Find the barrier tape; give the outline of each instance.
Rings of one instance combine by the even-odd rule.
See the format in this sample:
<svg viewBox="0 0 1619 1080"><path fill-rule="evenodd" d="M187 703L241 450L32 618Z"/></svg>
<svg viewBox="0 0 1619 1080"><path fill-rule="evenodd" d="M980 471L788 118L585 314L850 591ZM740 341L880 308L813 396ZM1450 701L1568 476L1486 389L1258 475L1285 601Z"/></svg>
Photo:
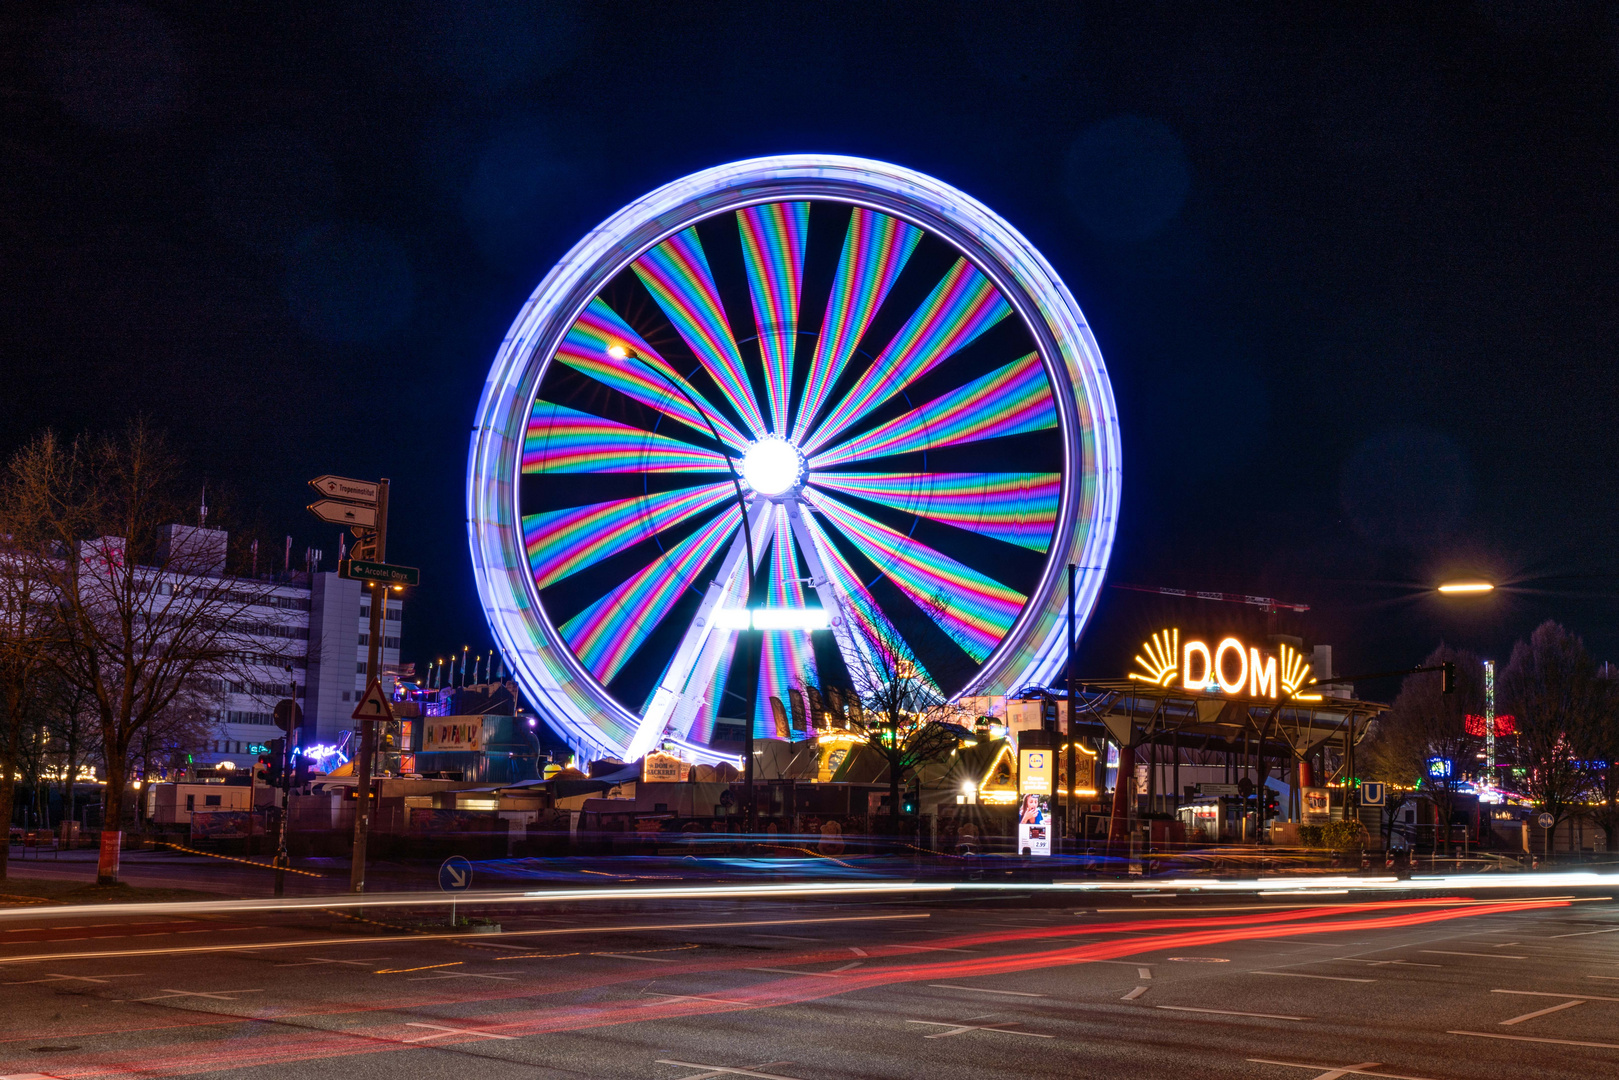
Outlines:
<svg viewBox="0 0 1619 1080"><path fill-rule="evenodd" d="M229 861L270 870L278 869L272 864L268 864L251 860L221 855L216 853L190 849L174 843L165 841L158 841L165 846L181 852ZM320 873L295 869L290 866L284 869L289 873L319 878L328 876Z"/></svg>

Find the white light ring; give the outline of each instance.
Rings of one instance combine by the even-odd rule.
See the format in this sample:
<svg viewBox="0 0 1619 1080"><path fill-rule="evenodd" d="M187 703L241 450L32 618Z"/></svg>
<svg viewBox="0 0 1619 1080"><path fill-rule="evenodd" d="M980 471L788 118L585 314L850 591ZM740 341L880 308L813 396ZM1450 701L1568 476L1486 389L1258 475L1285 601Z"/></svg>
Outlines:
<svg viewBox="0 0 1619 1080"><path fill-rule="evenodd" d="M845 202L892 214L940 236L961 249L1019 313L1034 337L1053 387L1075 391L1054 394L1064 441L1064 475L1057 527L1043 577L1018 618L962 693L997 693L1052 679L1065 662L1066 564L1081 567L1076 598L1076 632L1086 623L1099 595L1116 528L1120 495L1120 444L1115 403L1099 349L1073 297L1044 258L1015 229L975 199L925 174L874 160L826 155L788 155L735 162L681 178L623 208L587 235L550 271L521 309L494 360L476 415L468 461L467 513L474 574L487 617L523 688L582 756L624 753L638 718L607 695L577 661L539 606L521 539L516 486L523 435L537 387L562 337L605 283L648 249L699 220L752 205L796 197ZM1094 477L1089 499L1079 488L1086 477Z"/></svg>

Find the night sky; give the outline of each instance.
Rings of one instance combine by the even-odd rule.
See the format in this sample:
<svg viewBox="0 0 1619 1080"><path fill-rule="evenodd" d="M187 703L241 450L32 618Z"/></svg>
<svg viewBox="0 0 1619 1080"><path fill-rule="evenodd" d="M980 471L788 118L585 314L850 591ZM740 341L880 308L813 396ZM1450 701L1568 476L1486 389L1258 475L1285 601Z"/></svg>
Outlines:
<svg viewBox="0 0 1619 1080"><path fill-rule="evenodd" d="M1513 640L1550 616L1583 634L1599 659L1619 659L1614 371L1619 253L1619 5L1557 0L1395 5L1151 3L479 3L65 4L10 0L0 11L0 313L0 452L41 430L111 429L142 413L172 432L201 469L237 491L274 533L336 554L336 532L307 516L305 479L324 472L393 479L390 560L422 567L424 583L407 607L406 660L489 643L472 584L463 520L466 453L475 404L502 334L544 272L590 227L644 191L703 167L758 154L821 151L879 157L935 175L988 203L1040 248L1079 299L1109 365L1124 440L1124 498L1110 581L1263 594L1312 606L1280 628L1334 646L1341 673L1411 665L1442 638L1504 660ZM1142 637L1160 625L1264 634L1258 611L1108 590L1082 643L1081 673L1119 676ZM1515 584L1491 599L1438 602L1423 590L1465 572Z"/></svg>

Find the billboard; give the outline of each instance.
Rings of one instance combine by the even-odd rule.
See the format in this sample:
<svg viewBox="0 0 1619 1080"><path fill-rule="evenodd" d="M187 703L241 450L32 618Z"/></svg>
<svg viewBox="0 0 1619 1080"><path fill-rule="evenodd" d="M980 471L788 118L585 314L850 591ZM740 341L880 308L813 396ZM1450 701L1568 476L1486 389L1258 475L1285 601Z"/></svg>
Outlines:
<svg viewBox="0 0 1619 1080"><path fill-rule="evenodd" d="M486 734L483 716L448 716L423 719L423 753L480 751L485 748Z"/></svg>
<svg viewBox="0 0 1619 1080"><path fill-rule="evenodd" d="M1051 833L1049 796L1031 793L1025 793L1019 802L1018 833L1018 853L1025 856L1051 856Z"/></svg>

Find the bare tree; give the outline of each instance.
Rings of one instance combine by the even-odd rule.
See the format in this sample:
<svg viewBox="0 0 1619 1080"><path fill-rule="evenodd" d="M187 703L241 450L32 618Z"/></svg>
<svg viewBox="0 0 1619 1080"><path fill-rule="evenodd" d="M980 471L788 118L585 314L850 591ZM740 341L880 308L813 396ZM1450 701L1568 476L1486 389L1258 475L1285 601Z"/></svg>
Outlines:
<svg viewBox="0 0 1619 1080"><path fill-rule="evenodd" d="M925 764L944 756L960 742L956 725L972 724L971 712L951 703L930 671L914 656L906 637L888 616L871 604L861 604L858 617L847 619L858 655L849 669L850 687L820 686L817 691L824 701L845 701L842 719L887 766L891 822L896 835L899 829L901 787ZM939 597L924 605L919 615L941 625L946 606Z"/></svg>
<svg viewBox="0 0 1619 1080"><path fill-rule="evenodd" d="M1434 842L1437 851L1441 838L1449 845L1450 825L1464 778L1463 765L1471 761L1476 739L1466 733L1466 716L1483 712L1484 692L1482 663L1476 655L1441 644L1421 664L1432 668L1448 662L1455 665L1457 676L1456 692L1444 695L1440 674L1432 672L1406 676L1390 711L1379 720L1378 729L1367 751L1373 777L1425 794L1434 804L1441 825ZM1435 776L1430 762L1444 762Z"/></svg>
<svg viewBox="0 0 1619 1080"><path fill-rule="evenodd" d="M1619 680L1611 664L1604 664L1597 675L1593 689L1593 707L1587 720L1582 724L1576 740L1581 756L1588 764L1590 794L1593 801L1591 817L1604 831L1605 847L1608 852L1619 852Z"/></svg>
<svg viewBox="0 0 1619 1080"><path fill-rule="evenodd" d="M1522 787L1538 806L1555 817L1553 829L1577 810L1593 784L1583 755L1601 721L1605 689L1580 638L1549 619L1536 628L1527 642L1518 641L1500 679L1503 698L1516 717L1518 762L1525 771Z"/></svg>
<svg viewBox="0 0 1619 1080"><path fill-rule="evenodd" d="M253 581L225 578L224 533L176 524L190 515L195 490L163 437L138 421L116 437L83 437L68 444L45 434L16 453L8 477L38 540L26 553L35 573L44 579L60 637L49 658L61 680L82 690L93 702L105 775L104 816L98 883L116 883L132 745L141 731L174 706L182 695L238 671L261 645L254 640L251 608L269 589Z"/></svg>

